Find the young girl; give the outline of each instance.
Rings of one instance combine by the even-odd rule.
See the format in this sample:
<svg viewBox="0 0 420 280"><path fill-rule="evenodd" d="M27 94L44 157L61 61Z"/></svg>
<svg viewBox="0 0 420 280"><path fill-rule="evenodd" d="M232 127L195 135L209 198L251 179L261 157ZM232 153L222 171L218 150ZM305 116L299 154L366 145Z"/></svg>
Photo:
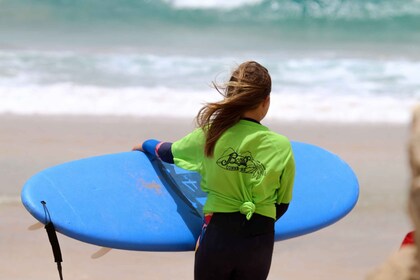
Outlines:
<svg viewBox="0 0 420 280"><path fill-rule="evenodd" d="M198 128L183 138L173 143L148 140L132 149L154 154L164 161L175 164L182 168L199 172L202 178L200 187L209 195L203 209L205 220L196 251L195 260L194 276L196 280L207 279L250 279L255 280L267 278L271 264L274 241L274 223L285 213L292 198L292 192L295 170L294 158L289 140L283 136L275 133L259 123L266 115L270 105L271 78L266 68L253 60L241 64L233 73L229 81L223 86L213 85L225 97L219 102L209 103L198 112L197 118Z"/></svg>

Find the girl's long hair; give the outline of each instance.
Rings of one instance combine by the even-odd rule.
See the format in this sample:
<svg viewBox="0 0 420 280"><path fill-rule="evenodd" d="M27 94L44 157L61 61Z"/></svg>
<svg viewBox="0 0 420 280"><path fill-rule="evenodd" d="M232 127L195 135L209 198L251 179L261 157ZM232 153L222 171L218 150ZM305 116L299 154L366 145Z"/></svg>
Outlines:
<svg viewBox="0 0 420 280"><path fill-rule="evenodd" d="M206 156L209 157L213 156L215 144L222 134L229 128L240 121L245 112L257 108L269 95L271 91L271 78L267 69L255 61L248 61L239 65L233 72L229 81L223 85L218 85L213 81L213 85L218 92L224 97L222 101L212 103L208 103L200 109L197 115L197 124L204 130L206 139L204 150Z"/></svg>

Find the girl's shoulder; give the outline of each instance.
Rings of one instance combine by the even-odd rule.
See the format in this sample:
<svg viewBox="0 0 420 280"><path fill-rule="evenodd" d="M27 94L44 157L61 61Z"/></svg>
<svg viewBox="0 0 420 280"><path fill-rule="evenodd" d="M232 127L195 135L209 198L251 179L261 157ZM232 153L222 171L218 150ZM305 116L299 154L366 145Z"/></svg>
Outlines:
<svg viewBox="0 0 420 280"><path fill-rule="evenodd" d="M277 146L286 147L291 147L291 144L289 138L284 135L269 130L267 131L263 131L261 132L263 141L269 141Z"/></svg>

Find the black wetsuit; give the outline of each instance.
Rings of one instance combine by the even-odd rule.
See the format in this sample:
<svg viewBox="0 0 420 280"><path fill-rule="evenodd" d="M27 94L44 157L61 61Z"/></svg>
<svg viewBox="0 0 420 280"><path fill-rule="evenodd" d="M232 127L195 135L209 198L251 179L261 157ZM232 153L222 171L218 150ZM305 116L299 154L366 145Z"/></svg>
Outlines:
<svg viewBox="0 0 420 280"><path fill-rule="evenodd" d="M270 269L274 243L274 219L260 215L255 213L249 222L245 216L239 212L234 213L214 213L211 217L210 222L204 226L200 239L200 245L197 250L195 256L194 279L198 280L209 279L219 280L223 279L260 280L266 279ZM156 151L159 158L164 161L170 163L174 163L174 159L171 151L171 143L163 142ZM276 204L276 219L278 219L288 210L288 204Z"/></svg>

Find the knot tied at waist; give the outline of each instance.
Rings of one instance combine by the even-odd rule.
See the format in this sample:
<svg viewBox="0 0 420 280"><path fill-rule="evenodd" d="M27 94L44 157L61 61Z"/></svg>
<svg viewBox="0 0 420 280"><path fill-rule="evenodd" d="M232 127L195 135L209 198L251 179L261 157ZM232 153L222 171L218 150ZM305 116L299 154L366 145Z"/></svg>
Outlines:
<svg viewBox="0 0 420 280"><path fill-rule="evenodd" d="M246 215L246 219L249 220L250 220L252 216L255 211L255 204L249 201L245 202L240 206L240 213Z"/></svg>

